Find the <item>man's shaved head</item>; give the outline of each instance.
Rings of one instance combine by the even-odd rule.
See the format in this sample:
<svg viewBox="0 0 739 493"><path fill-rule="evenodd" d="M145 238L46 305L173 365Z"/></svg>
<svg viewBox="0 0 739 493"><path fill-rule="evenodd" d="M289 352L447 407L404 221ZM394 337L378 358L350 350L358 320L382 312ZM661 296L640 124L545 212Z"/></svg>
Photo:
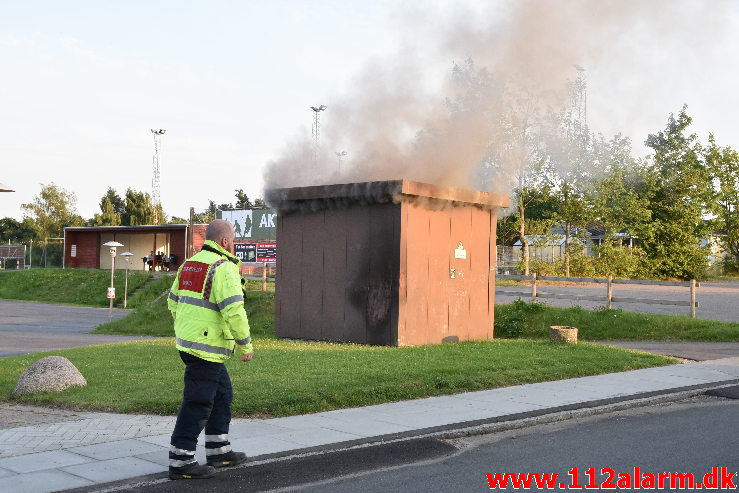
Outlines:
<svg viewBox="0 0 739 493"><path fill-rule="evenodd" d="M220 243L222 239L227 239L233 241L235 235L233 226L228 221L218 219L213 221L207 226L206 233L206 240L211 240Z"/></svg>

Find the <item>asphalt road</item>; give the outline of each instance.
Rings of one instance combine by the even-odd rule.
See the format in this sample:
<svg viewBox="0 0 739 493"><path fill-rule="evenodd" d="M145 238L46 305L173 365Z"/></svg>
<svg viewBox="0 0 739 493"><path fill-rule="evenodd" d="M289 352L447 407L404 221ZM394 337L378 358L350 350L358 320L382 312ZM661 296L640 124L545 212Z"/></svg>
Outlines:
<svg viewBox="0 0 739 493"><path fill-rule="evenodd" d="M698 302L697 317L701 318L724 321L739 321L739 282L703 282L696 293ZM553 298L542 298L538 301L544 302L550 306L567 307L578 305L589 310L606 306L606 284L582 284L552 285L541 283L538 286L538 293L547 293L572 295L603 296L603 301L572 300ZM674 300L690 302L690 288L684 287L620 284L613 284L613 297L619 297ZM691 315L689 306L631 303L614 303L613 308L634 312L673 315ZM510 303L519 298L529 301L531 296L530 285L502 286L496 288L496 303ZM504 291L521 293L516 295L504 294Z"/></svg>
<svg viewBox="0 0 739 493"><path fill-rule="evenodd" d="M739 464L739 401L716 397L701 396L687 400L534 426L509 431L450 440L420 439L253 465L247 467L221 471L213 479L197 481L168 481L127 487L125 491L148 492L222 492L295 491L317 493L363 492L368 493L395 491L412 492L469 492L490 490L486 473L559 473L558 482L570 483L568 472L577 467L581 485L587 484L587 468L611 468L618 473L629 473L639 466L644 473L691 472L701 479L713 467L727 466L731 472L736 472ZM607 478L596 471L594 481L601 482Z"/></svg>
<svg viewBox="0 0 739 493"><path fill-rule="evenodd" d="M0 300L0 357L18 354L28 354L37 352L115 342L148 339L147 337L115 336L87 333L99 325L108 321L110 311L106 308L94 308L63 305L55 305L20 301ZM113 319L117 320L129 314L128 310L113 309Z"/></svg>
<svg viewBox="0 0 739 493"><path fill-rule="evenodd" d="M637 341L596 341L601 344L610 345L628 349L634 349L659 354L697 361L702 361L739 356L739 342L659 342Z"/></svg>

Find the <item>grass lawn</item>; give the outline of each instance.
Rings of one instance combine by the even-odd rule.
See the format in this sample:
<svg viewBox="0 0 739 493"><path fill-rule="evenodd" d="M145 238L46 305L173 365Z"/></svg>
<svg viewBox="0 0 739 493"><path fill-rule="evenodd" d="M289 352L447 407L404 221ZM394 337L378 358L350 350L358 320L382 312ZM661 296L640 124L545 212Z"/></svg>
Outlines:
<svg viewBox="0 0 739 493"><path fill-rule="evenodd" d="M571 345L529 340L501 340L403 348L363 346L351 344L311 343L271 339L256 339L254 361L242 363L234 357L227 363L234 387L233 413L240 416L282 416L476 390L670 364L676 360L659 356L588 344ZM21 372L41 356L54 354L68 357L88 380L88 386L72 388L60 393L46 393L23 398L20 402L113 411L175 414L181 401L183 366L174 347L172 337L159 340L72 349L0 359L0 399L7 399Z"/></svg>
<svg viewBox="0 0 739 493"><path fill-rule="evenodd" d="M0 299L8 299L63 304L71 304L98 307L105 307L109 305L107 297L107 289L110 285L110 271L94 269L30 269L21 271L9 271L0 273ZM147 272L129 270L128 279L128 293L133 292L147 281L151 274ZM125 278L125 270L115 270L114 281L117 297L114 302L116 304L123 301Z"/></svg>
<svg viewBox="0 0 739 493"><path fill-rule="evenodd" d="M138 335L164 337L170 337L174 335L173 321L167 307L166 296L153 303L141 303L133 313L125 318L98 326L92 333L116 335ZM249 291L246 298L245 305L250 324L251 334L254 338L274 337L274 292ZM172 281L168 277L168 284L161 289L167 289Z"/></svg>
<svg viewBox="0 0 739 493"><path fill-rule="evenodd" d="M560 309L522 302L496 306L496 340L401 348L281 340L274 337L274 292L249 291L245 301L255 343L256 359L244 364L234 358L227 363L234 385L234 413L239 416L282 416L379 403L635 369L674 363L676 359L593 344L568 345L548 342L548 325L572 325L580 328L580 339L683 340L739 340L739 325L681 317L635 314L615 310L589 311L578 308ZM0 400L7 400L18 377L29 365L44 355L60 355L69 358L89 381L87 387L23 397L22 402L87 409L166 414L175 414L181 400L183 366L174 347L172 322L166 307L166 297L149 304L172 280L168 278L142 292L135 311L126 318L97 328L98 333L164 336L159 340L71 349L31 355L0 358ZM252 288L261 287L261 281L248 284Z"/></svg>
<svg viewBox="0 0 739 493"><path fill-rule="evenodd" d="M739 322L724 322L680 316L659 315L625 312L620 310L586 310L578 307L568 308L549 307L543 304L518 301L511 304L495 305L495 333L498 338L548 339L550 325L566 325L578 327L580 339L594 341L602 340L724 342L739 342ZM168 337L173 335L172 321L166 306L166 300L162 299L153 305L144 304L131 315L123 319L99 326L94 332L106 334L127 335L146 335ZM257 338L274 337L274 292L249 291L245 303L253 335Z"/></svg>
<svg viewBox="0 0 739 493"><path fill-rule="evenodd" d="M725 322L703 319L694 319L687 316L674 316L637 313L606 309L590 311L579 307L565 308L549 307L543 304L518 301L511 304L495 306L495 335L501 337L516 336L523 338L544 339L549 337L549 326L554 325L565 325L577 327L579 339L595 341L602 340L716 342L739 342L739 322Z"/></svg>

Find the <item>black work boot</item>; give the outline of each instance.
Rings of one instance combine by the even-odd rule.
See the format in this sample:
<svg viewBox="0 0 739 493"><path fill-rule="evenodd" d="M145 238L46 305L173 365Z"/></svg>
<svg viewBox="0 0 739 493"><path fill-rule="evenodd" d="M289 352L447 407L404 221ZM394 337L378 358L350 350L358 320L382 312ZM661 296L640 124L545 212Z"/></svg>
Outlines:
<svg viewBox="0 0 739 493"><path fill-rule="evenodd" d="M246 462L248 458L245 453L230 451L226 453L215 455L211 455L207 457L207 464L216 468L227 467L234 466Z"/></svg>
<svg viewBox="0 0 739 493"><path fill-rule="evenodd" d="M169 480L190 479L205 479L213 477L215 474L215 469L209 465L200 465L194 462L193 464L179 468L169 467Z"/></svg>

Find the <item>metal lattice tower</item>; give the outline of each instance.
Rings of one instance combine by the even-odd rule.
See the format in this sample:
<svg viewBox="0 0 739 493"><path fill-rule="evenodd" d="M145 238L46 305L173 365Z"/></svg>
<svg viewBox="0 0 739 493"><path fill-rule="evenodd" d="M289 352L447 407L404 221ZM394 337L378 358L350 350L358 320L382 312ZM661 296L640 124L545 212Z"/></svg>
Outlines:
<svg viewBox="0 0 739 493"><path fill-rule="evenodd" d="M153 134L154 142L153 165L152 188L152 206L154 210L154 224L159 224L159 206L161 205L160 192L160 162L161 136L167 131L164 129L151 129L151 133Z"/></svg>
<svg viewBox="0 0 739 493"><path fill-rule="evenodd" d="M327 107L325 105L321 105L317 107L313 106L309 108L314 112L314 119L312 129L313 145L314 147L313 152L314 154L313 159L315 163L317 161L320 144L320 112L325 111Z"/></svg>

